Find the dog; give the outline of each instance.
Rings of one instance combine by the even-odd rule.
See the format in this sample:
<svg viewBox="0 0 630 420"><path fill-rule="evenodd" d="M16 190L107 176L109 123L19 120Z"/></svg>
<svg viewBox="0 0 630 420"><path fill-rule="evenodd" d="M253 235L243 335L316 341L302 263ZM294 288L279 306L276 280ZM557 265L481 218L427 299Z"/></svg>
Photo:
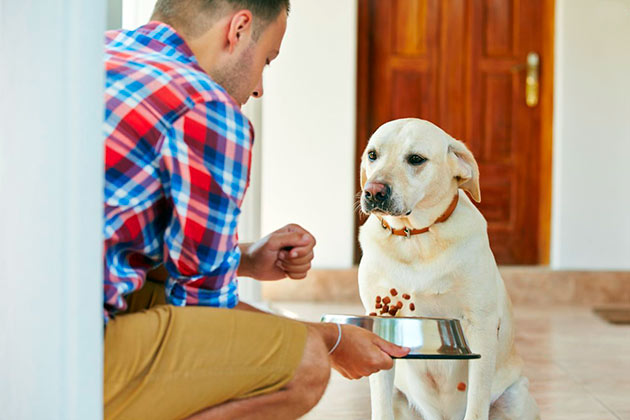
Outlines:
<svg viewBox="0 0 630 420"><path fill-rule="evenodd" d="M470 349L482 357L476 360L396 360L393 369L370 375L372 420L412 419L433 420L534 420L540 418L538 406L530 393L528 379L522 375L523 362L516 352L511 303L489 245L486 221L464 191L476 201L480 202L479 169L473 155L462 142L454 139L434 124L421 119L399 119L384 124L372 135L362 156L360 175L361 190L361 210L370 216L360 230L359 239L363 254L359 267L359 291L366 313L386 315L381 297L399 292L403 306L399 308L392 303L388 312L396 316L459 318Z"/></svg>

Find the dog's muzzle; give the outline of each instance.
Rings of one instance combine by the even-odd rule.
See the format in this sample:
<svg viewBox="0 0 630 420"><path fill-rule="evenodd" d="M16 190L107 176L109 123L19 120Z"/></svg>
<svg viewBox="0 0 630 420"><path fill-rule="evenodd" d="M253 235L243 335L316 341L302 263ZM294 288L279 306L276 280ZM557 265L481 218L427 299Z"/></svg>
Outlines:
<svg viewBox="0 0 630 420"><path fill-rule="evenodd" d="M386 184L374 182L368 182L364 187L362 197L362 204L363 210L367 213L378 210L385 212L389 212L392 205L391 199L392 193L390 186Z"/></svg>

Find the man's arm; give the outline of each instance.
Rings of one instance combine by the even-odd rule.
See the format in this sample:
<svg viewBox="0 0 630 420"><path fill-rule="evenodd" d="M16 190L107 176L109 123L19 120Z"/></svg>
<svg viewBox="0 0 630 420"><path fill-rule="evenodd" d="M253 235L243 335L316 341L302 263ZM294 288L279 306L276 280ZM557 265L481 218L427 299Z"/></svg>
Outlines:
<svg viewBox="0 0 630 420"><path fill-rule="evenodd" d="M310 329L316 332L321 337L327 349L332 349L339 338L339 345L331 355L331 365L339 372L348 379L357 379L371 374L383 369L390 369L393 365L392 357L401 357L407 355L410 349L397 346L383 339L369 331L352 325L341 325L341 337L339 337L339 330L336 324L330 323L317 323L301 321ZM265 312L243 302L239 302L235 309Z"/></svg>

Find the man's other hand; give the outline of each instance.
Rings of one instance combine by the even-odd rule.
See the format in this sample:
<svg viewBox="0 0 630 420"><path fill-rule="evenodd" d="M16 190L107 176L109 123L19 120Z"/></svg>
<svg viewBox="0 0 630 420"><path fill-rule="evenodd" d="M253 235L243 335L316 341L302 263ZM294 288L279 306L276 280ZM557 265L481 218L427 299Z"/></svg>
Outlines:
<svg viewBox="0 0 630 420"><path fill-rule="evenodd" d="M278 280L287 277L294 279L304 279L311 266L311 262L314 256L313 249L316 243L315 238L310 233L300 226L295 224L290 224L275 231L256 242L249 244L240 244L242 256L238 271L239 275L255 278L259 280Z"/></svg>

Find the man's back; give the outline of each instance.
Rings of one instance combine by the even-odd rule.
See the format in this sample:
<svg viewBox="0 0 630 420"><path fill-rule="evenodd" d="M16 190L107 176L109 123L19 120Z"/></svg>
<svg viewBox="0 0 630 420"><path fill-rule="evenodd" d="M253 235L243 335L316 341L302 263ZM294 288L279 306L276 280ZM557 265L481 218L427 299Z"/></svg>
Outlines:
<svg viewBox="0 0 630 420"><path fill-rule="evenodd" d="M111 31L106 34L105 143L106 167L105 178L105 317L125 308L124 295L141 288L147 271L164 260L165 245L170 258L166 266L179 277L189 277L180 283L199 281L198 288L213 291L222 289L223 305L210 302L212 296L206 296L207 304L232 307L236 302L236 287L233 280L239 256L236 247L235 226L215 226L216 238L198 236L198 231L208 232L209 215L215 202L214 213L237 214L248 180L252 136L251 126L231 97L202 70L188 46L172 28L162 23L152 22L134 31ZM169 296L179 304L203 304L204 296L194 296L176 281L170 281ZM198 270L198 259L206 261L220 260L223 266L208 266L203 273ZM192 194L191 189L208 189L210 194ZM229 222L234 218L224 217Z"/></svg>

